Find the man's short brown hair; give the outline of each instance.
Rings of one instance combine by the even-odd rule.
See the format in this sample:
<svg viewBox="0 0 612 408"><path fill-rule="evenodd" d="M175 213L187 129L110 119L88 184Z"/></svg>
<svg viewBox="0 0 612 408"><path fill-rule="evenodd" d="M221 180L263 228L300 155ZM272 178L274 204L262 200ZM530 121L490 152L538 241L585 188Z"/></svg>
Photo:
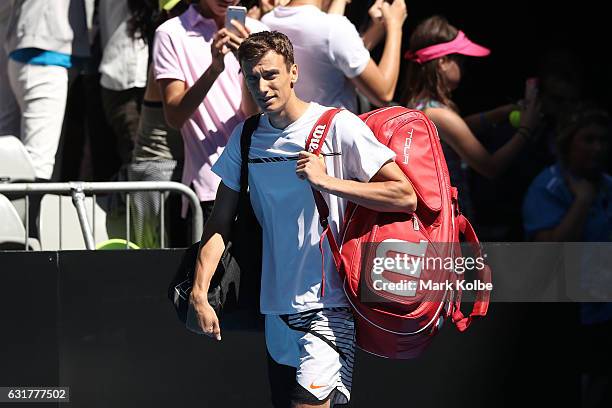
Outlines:
<svg viewBox="0 0 612 408"><path fill-rule="evenodd" d="M288 71L294 63L294 54L293 47L289 39L285 34L275 31L264 31L251 34L247 39L243 41L238 50L238 58L241 65L245 62L258 62L268 51L273 51L283 56Z"/></svg>

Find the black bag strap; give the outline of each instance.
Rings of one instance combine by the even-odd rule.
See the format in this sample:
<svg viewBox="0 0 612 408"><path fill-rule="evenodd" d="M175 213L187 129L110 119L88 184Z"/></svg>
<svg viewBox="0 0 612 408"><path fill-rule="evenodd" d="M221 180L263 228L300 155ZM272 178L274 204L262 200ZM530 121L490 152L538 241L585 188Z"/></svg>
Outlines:
<svg viewBox="0 0 612 408"><path fill-rule="evenodd" d="M251 144L252 136L254 132L257 128L260 120L261 114L256 114L249 117L245 122L242 130L240 143L241 151L241 165L240 188L240 197L239 201L243 201L247 198L248 182L248 156Z"/></svg>

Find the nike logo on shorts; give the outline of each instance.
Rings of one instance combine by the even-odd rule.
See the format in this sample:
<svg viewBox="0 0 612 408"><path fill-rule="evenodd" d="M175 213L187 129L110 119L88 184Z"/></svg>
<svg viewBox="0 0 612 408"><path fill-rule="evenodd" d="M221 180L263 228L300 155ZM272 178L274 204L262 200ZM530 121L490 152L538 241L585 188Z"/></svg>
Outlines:
<svg viewBox="0 0 612 408"><path fill-rule="evenodd" d="M326 385L314 385L314 382L312 382L309 387L312 389L317 389L322 388L328 386Z"/></svg>

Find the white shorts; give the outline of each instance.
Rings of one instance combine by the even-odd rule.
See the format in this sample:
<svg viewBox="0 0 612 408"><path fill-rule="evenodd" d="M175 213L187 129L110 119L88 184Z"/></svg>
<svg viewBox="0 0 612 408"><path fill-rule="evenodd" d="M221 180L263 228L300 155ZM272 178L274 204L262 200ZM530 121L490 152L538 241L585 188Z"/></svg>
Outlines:
<svg viewBox="0 0 612 408"><path fill-rule="evenodd" d="M312 400L318 402L330 399L332 405L349 403L354 362L355 334L353 315L349 308L340 307L338 308L320 309L289 315L266 315L266 343L269 354L276 363L295 368L295 377L297 390L288 390L293 400Z"/></svg>

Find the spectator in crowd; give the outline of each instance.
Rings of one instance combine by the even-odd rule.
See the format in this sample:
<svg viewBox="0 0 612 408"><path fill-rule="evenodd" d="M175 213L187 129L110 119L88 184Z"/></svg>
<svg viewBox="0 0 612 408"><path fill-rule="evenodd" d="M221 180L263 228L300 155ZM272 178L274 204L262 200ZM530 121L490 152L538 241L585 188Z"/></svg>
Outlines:
<svg viewBox="0 0 612 408"><path fill-rule="evenodd" d="M100 83L102 87L101 93L105 116L114 133L114 141L106 141L114 144L121 161L122 167L130 163L138 126L141 105L147 78L148 48L144 38L131 32L128 26L132 13L127 0L100 0L98 11L101 46L103 52L99 70L101 74Z"/></svg>
<svg viewBox="0 0 612 408"><path fill-rule="evenodd" d="M471 197L477 217L472 222L476 222L482 240L519 242L524 239L521 207L527 189L536 176L545 168L556 162L556 143L560 123L570 116L581 103L583 96L583 84L581 64L569 50L561 48L553 48L542 52L537 76L530 81L536 80L538 96L541 103L541 113L533 131L533 140L511 164L504 174L494 180L489 180L473 171L469 172ZM480 132L476 132L470 123L470 127L477 134L487 150L493 151L504 145L514 134L516 130L508 121L501 123L485 120ZM499 195L503 194L504 200L499 200Z"/></svg>
<svg viewBox="0 0 612 408"><path fill-rule="evenodd" d="M532 175L531 180L546 166L553 164L556 160L556 142L558 135L559 127L581 104L583 96L583 90L582 67L570 51L561 49L554 49L545 53L540 62L539 82L540 98L542 105L542 118L536 132L540 133L539 141L541 141L538 151L540 157L534 157L541 167Z"/></svg>
<svg viewBox="0 0 612 408"><path fill-rule="evenodd" d="M528 239L538 241L594 241L607 242L612 240L612 177L605 173L606 163L612 129L612 123L608 114L595 110L586 110L574 114L559 134L557 145L559 161L538 175L529 188L524 203L523 210L525 231Z"/></svg>
<svg viewBox="0 0 612 408"><path fill-rule="evenodd" d="M128 180L133 181L181 181L184 153L180 131L169 127L164 116L161 93L153 75L153 66L149 65L148 77L132 159L128 169ZM127 22L130 35L142 38L148 46L152 47L155 28L169 18L176 17L187 9L188 4L180 0L130 0L129 4L132 11L132 18ZM161 245L160 214L161 199L158 192L135 193L131 201L133 214L134 242L142 248L155 248ZM172 195L166 200L169 205L166 217L171 246L184 246L181 231L180 208L176 203L178 196Z"/></svg>
<svg viewBox="0 0 612 408"><path fill-rule="evenodd" d="M364 44L369 51L372 51L385 36L385 28L382 11L383 4L385 0L375 0L372 6L368 10L368 14L371 22L368 28L362 36ZM346 6L352 2L351 0L332 0L326 13L330 14L345 15L346 10Z"/></svg>
<svg viewBox="0 0 612 408"><path fill-rule="evenodd" d="M69 83L79 65L90 55L84 0L56 0L51 2L44 0L14 0L11 17L4 46L9 56L8 71L10 86L17 104L18 108L7 111L11 115L3 115L0 128L19 122L19 135L31 157L37 178L45 180L51 179L54 171L55 157L60 139Z"/></svg>
<svg viewBox="0 0 612 408"><path fill-rule="evenodd" d="M385 46L381 60L378 65L370 58L370 54L363 41L353 24L343 16L324 13L330 4L330 0L292 0L285 6L279 6L263 17L262 21L272 29L286 34L294 45L296 62L300 68L300 77L295 86L297 96L306 101L312 101L328 106L344 107L353 112L357 112L356 87L376 105L383 105L390 102L393 98L399 74L402 27L407 15L405 0L394 0L392 4L383 1L380 5L380 12L386 32Z"/></svg>
<svg viewBox="0 0 612 408"><path fill-rule="evenodd" d="M345 15L346 10L346 6L351 3L351 0L331 0L331 1L326 11L326 12L330 14Z"/></svg>
<svg viewBox="0 0 612 408"><path fill-rule="evenodd" d="M612 121L608 113L590 109L578 110L561 128L557 142L558 162L542 171L535 179L528 190L523 204L524 228L528 239L534 241L553 242L612 242L612 177L605 172L606 161L609 157ZM585 245L573 253L582 257L580 264L585 266L579 270L579 287L580 299L591 301L580 304L580 320L583 326L580 332L580 341L583 396L582 406L589 407L611 406L612 396L610 385L612 381L612 361L609 351L609 340L612 333L612 305L609 301L612 282L610 266L593 257L601 256L601 247Z"/></svg>
<svg viewBox="0 0 612 408"><path fill-rule="evenodd" d="M385 0L375 0L374 4L368 9L368 14L371 20L371 24L362 36L366 48L370 51L384 38L385 32L385 28L382 16L382 4ZM253 18L260 19L266 14L270 12L277 6L286 6L290 0L257 0L255 5L249 7L248 15ZM351 0L332 0L327 9L321 9L329 14L345 15L346 6L351 3Z"/></svg>
<svg viewBox="0 0 612 408"><path fill-rule="evenodd" d="M185 161L182 179L183 183L194 188L201 202L205 220L211 212L220 178L212 172L211 168L223 150L234 127L247 116L256 112L257 108L249 94L243 80L239 65L234 53L250 32L267 30L262 23L247 17L245 27L234 21L234 27L238 34L225 28L225 18L228 6L239 1L220 3L214 0L199 0L180 16L169 20L160 26L156 32L153 61L155 78L160 87L166 120L169 125L181 130L185 147ZM183 210L185 215L186 206L184 201Z"/></svg>
<svg viewBox="0 0 612 408"><path fill-rule="evenodd" d="M60 145L56 157L59 161L56 167L59 181L87 180L100 181L107 181L117 174L120 166L120 160L113 141L108 136L113 135L113 131L106 119L102 102L99 67L102 56L96 6L99 0L85 0L91 55L81 68L69 87Z"/></svg>
<svg viewBox="0 0 612 408"><path fill-rule="evenodd" d="M372 6L368 9L369 25L362 35L362 39L366 48L371 52L377 47L380 42L385 36L385 27L382 12L382 5L385 0L375 0ZM353 2L350 0L332 0L326 13L330 14L345 15L347 6ZM357 113L362 113L367 112L373 109L371 101L358 89L356 89L357 101Z"/></svg>
<svg viewBox="0 0 612 408"><path fill-rule="evenodd" d="M490 154L477 139L469 125L476 130L481 121L494 122L506 120L513 107L509 105L464 119L459 114L459 110L451 98L461 79L464 56L485 57L491 52L487 49L470 41L463 32L450 25L446 19L440 16L434 16L425 20L416 27L410 38L410 48L406 56L410 61L407 72L407 84L404 93L404 103L409 107L421 110L437 125L450 175L451 181L459 190L459 202L462 212L471 217L473 213L467 182L462 164L462 160L479 173L488 178L494 178L503 172L532 138L532 131L538 119L539 109L537 98L533 97L526 102L526 106L521 113L520 126L512 138L494 153Z"/></svg>

